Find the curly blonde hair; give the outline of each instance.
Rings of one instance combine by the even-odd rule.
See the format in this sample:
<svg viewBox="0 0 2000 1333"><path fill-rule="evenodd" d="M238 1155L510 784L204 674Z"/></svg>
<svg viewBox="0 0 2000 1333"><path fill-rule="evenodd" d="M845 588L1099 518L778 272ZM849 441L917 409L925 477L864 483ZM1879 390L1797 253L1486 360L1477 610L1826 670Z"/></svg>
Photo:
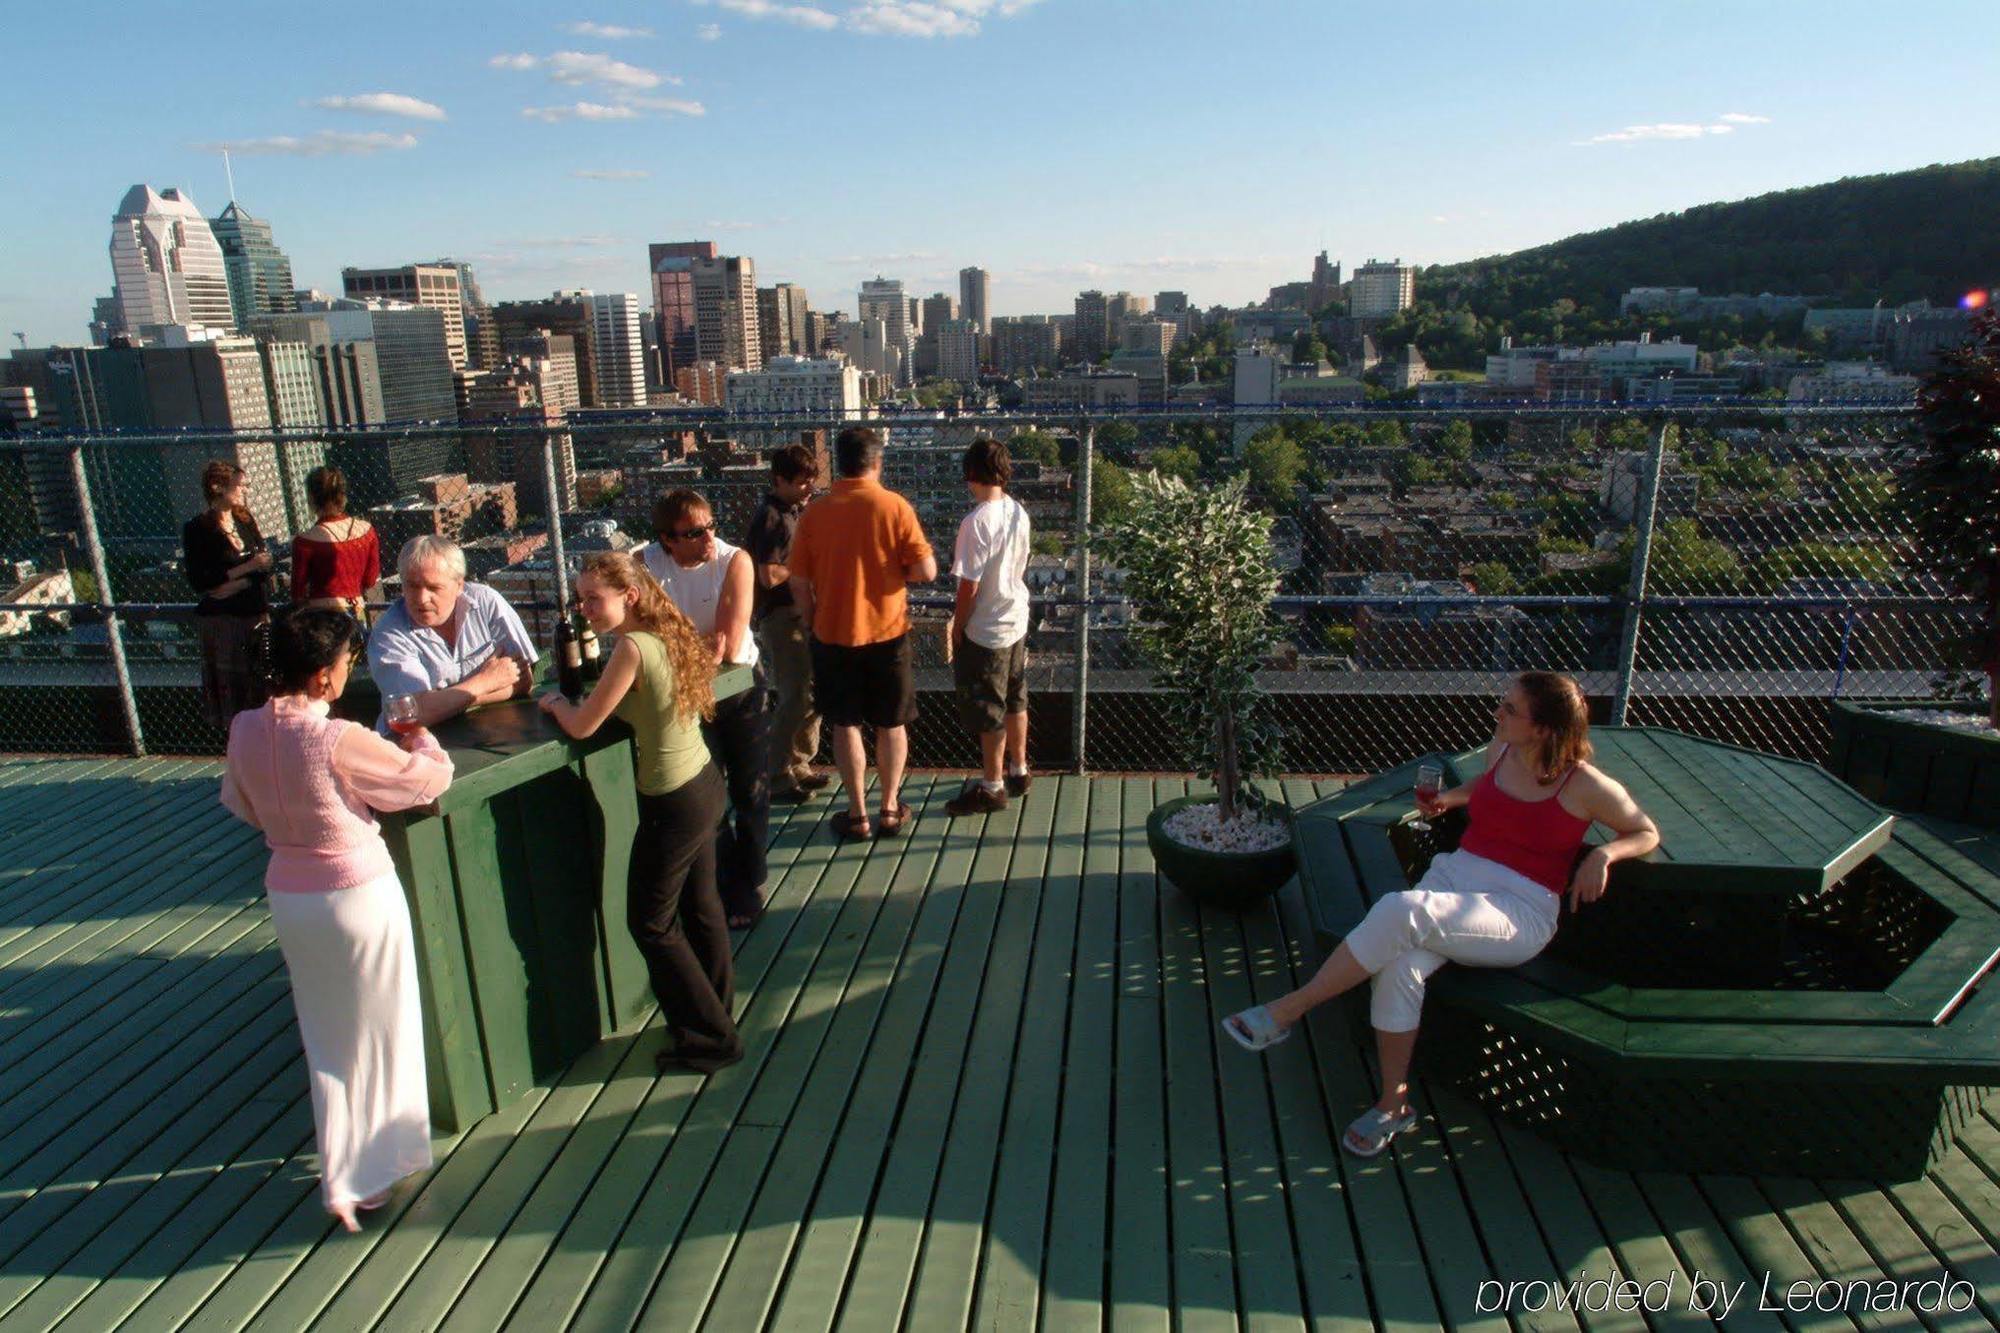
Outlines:
<svg viewBox="0 0 2000 1333"><path fill-rule="evenodd" d="M636 593L627 618L638 629L660 638L675 676L674 710L681 723L711 720L715 712L713 652L641 561L620 552L600 552L588 557L582 570L611 591Z"/></svg>

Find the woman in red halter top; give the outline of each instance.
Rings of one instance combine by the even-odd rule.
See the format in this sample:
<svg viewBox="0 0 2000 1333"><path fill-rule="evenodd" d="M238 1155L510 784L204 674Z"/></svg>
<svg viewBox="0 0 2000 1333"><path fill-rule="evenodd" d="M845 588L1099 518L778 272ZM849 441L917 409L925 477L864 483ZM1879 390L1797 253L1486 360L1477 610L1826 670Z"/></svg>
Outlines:
<svg viewBox="0 0 2000 1333"><path fill-rule="evenodd" d="M1381 1063L1382 1097L1347 1130L1342 1145L1359 1156L1375 1156L1416 1119L1408 1101L1407 1079L1427 978L1446 962L1493 967L1517 966L1538 954L1554 935L1564 894L1574 910L1603 896L1611 863L1648 854L1660 842L1657 828L1620 784L1590 764L1587 705L1576 682L1560 674L1532 671L1517 678L1495 710L1496 730L1482 775L1420 807L1427 817L1464 805L1469 823L1457 851L1438 855L1415 888L1381 898L1306 985L1272 1002L1224 1019L1225 1032L1254 1051L1281 1041L1309 1010L1372 977L1371 1014ZM1602 823L1616 836L1578 858L1592 823Z"/></svg>

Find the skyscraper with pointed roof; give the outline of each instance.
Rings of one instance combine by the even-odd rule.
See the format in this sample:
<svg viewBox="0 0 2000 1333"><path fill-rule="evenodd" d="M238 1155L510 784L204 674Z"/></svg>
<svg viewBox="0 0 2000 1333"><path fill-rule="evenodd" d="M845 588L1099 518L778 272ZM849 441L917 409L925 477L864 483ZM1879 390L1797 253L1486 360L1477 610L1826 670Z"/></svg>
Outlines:
<svg viewBox="0 0 2000 1333"><path fill-rule="evenodd" d="M114 218L109 251L113 269L120 332L137 333L147 326L182 325L231 329L235 326L224 256L209 223L185 192L174 188L156 192L149 185L136 184L126 193Z"/></svg>
<svg viewBox="0 0 2000 1333"><path fill-rule="evenodd" d="M245 212L234 199L209 225L223 253L234 322L238 329L248 329L252 318L259 315L293 313L297 308L289 259L275 244L270 224Z"/></svg>

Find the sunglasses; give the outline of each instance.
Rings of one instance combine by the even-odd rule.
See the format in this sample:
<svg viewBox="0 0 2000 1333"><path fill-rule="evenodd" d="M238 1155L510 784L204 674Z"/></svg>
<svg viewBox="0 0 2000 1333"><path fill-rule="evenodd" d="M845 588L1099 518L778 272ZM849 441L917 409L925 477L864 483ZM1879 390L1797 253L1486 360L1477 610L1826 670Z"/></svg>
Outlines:
<svg viewBox="0 0 2000 1333"><path fill-rule="evenodd" d="M671 540L697 540L711 535L715 531L712 524L691 527L667 534Z"/></svg>

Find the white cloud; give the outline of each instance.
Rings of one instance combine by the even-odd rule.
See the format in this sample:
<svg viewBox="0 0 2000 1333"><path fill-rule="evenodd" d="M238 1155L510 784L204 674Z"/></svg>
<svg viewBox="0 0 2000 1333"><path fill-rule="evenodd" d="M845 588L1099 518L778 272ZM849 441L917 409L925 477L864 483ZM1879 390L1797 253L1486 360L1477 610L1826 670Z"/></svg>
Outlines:
<svg viewBox="0 0 2000 1333"><path fill-rule="evenodd" d="M351 95L337 95L314 99L307 104L321 109L393 116L430 121L444 121L447 117L445 111L434 103L403 94L384 92L373 92Z"/></svg>
<svg viewBox="0 0 2000 1333"><path fill-rule="evenodd" d="M519 53L497 55L489 61L490 67L518 71L542 70L551 81L568 85L593 85L616 90L641 90L653 88L664 82L679 82L679 79L666 79L654 71L618 60L605 54L570 51L560 51L546 56Z"/></svg>
<svg viewBox="0 0 2000 1333"><path fill-rule="evenodd" d="M570 173L573 178L587 180L614 182L635 181L649 179L651 172L641 169L577 169Z"/></svg>
<svg viewBox="0 0 2000 1333"><path fill-rule="evenodd" d="M1033 6L1039 0L871 0L848 11L846 25L856 31L869 34L926 38L975 36L981 31L981 20L988 17L1010 18Z"/></svg>
<svg viewBox="0 0 2000 1333"><path fill-rule="evenodd" d="M636 119L640 112L629 106L579 101L572 104L558 106L524 107L521 114L525 117L550 123L554 123L575 119L599 121Z"/></svg>
<svg viewBox="0 0 2000 1333"><path fill-rule="evenodd" d="M214 142L196 145L202 151L228 151L240 156L283 155L310 157L345 155L369 155L386 150L405 150L417 147L418 139L409 133L374 132L354 133L321 130L306 136L282 136Z"/></svg>
<svg viewBox="0 0 2000 1333"><path fill-rule="evenodd" d="M668 114L698 117L706 115L705 105L698 100L642 96L625 96L618 99L621 106L628 107L638 111L654 111Z"/></svg>
<svg viewBox="0 0 2000 1333"><path fill-rule="evenodd" d="M1617 131L1603 133L1575 142L1577 146L1590 146L1600 144L1669 141L1691 141L1732 134L1739 127L1771 123L1767 117L1731 111L1707 122L1668 122L1627 126Z"/></svg>
<svg viewBox="0 0 2000 1333"><path fill-rule="evenodd" d="M706 23L698 26L695 34L698 40L709 42L717 40L722 36L722 30L719 24L711 23Z"/></svg>
<svg viewBox="0 0 2000 1333"><path fill-rule="evenodd" d="M607 40L617 40L654 37L654 32L651 28L603 24L587 21L581 21L563 25L565 30L575 35L591 37Z"/></svg>
<svg viewBox="0 0 2000 1333"><path fill-rule="evenodd" d="M699 4L714 4L723 9L752 19L772 19L815 30L828 30L839 26L839 18L827 10L804 4L779 3L775 0L694 0Z"/></svg>

